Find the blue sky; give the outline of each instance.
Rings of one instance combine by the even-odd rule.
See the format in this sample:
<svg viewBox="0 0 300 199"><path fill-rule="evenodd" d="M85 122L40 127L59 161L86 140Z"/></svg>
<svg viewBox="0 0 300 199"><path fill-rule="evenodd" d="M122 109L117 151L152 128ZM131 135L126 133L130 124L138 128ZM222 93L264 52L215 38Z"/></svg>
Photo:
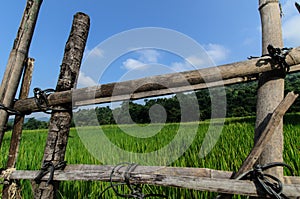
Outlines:
<svg viewBox="0 0 300 199"><path fill-rule="evenodd" d="M79 1L53 0L44 0L40 12L29 55L36 59L33 77L32 88L39 87L43 89L50 88L55 88L65 45L70 32L73 16L76 12L83 12L89 15L91 19L91 26L85 53L85 60L91 55L102 57L105 49L97 48L101 42L107 41L113 36L122 32L137 28L154 27L168 29L185 35L200 44L211 57L216 65L245 60L248 56L261 54L261 40L260 21L258 9L258 0L251 1L247 0L241 1L233 0L221 1L177 0L159 0L143 1L139 0ZM138 75L130 76L130 71L135 69L135 74L142 76L157 74L162 70L151 72L141 70L143 64L157 65L171 68L176 71L182 71L191 69L182 58L169 52L155 49L148 49L137 51L131 51L114 60L100 79L92 79L87 75L81 76L81 82L87 85L99 82L104 83L118 81L138 77ZM25 0L10 0L1 5L0 12L1 25L0 38L0 78L2 79L10 51L19 26L26 2ZM300 46L300 16L294 7L294 1L286 0L282 2L284 15L283 19L284 40L287 47ZM187 59L197 59L191 56ZM128 77L123 78L125 73Z"/></svg>

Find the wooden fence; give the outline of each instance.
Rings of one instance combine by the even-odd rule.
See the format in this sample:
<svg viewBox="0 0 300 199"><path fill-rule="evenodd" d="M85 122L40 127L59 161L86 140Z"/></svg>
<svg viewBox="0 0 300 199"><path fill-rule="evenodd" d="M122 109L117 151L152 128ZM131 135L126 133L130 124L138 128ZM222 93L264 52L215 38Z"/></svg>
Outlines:
<svg viewBox="0 0 300 199"><path fill-rule="evenodd" d="M72 101L77 106L92 104L99 104L109 102L158 96L181 92L197 90L210 87L214 87L258 80L261 74L265 74L271 72L280 76L282 72L282 62L278 62L274 56L267 56L205 69L150 77L128 81L101 85L87 88L73 89L78 75L82 57L89 29L89 17L82 13L77 13L74 17L72 29L65 49L65 53L55 93L45 96L35 96L35 98L27 98L33 64L33 60L29 59L23 83L20 99L13 103L13 98L6 99L7 102L1 101L6 110L0 110L1 117L6 117L10 111L16 113L28 113L41 111L41 104L37 103L40 98L45 97L43 103L55 110L51 114L48 137L42 163L50 163L50 169L59 164L63 163L68 138L72 112ZM291 92L264 118L264 122L256 128L256 132L260 134L252 150L237 173L201 168L180 168L140 165L130 172L125 168L118 169L112 179L111 174L115 166L105 165L67 165L64 169L56 170L53 175L53 183L48 186L47 181L52 173L45 169L45 175L40 178L41 183L35 183L34 180L41 171L23 171L14 169L18 152L24 116L17 116L14 127L9 159L6 169L2 171L1 175L8 183L4 186L3 198L18 198L19 194L11 193L14 180L28 179L33 180L34 198L54 198L60 181L80 180L89 181L127 181L138 184L149 184L161 186L168 186L198 190L215 192L228 195L221 195L220 198L230 198L230 194L266 197L265 191L253 181L236 179L239 175L251 170L264 150L266 144L269 143L277 128L280 124L283 116L287 110L293 103L298 95ZM293 198L300 197L300 177L284 176L282 180L284 186L282 191L285 196ZM284 60L286 65L290 68L289 73L300 71L300 46L289 51ZM42 1L28 0L24 16L31 12L38 13L38 9ZM271 1L262 1L260 10L275 2ZM14 78L14 85L18 83L20 78ZM124 177L124 172L130 176L129 180ZM14 88L10 88L10 93L15 94ZM142 85L136 90L137 85ZM7 69L12 70L10 65ZM222 79L218 78L221 74Z"/></svg>

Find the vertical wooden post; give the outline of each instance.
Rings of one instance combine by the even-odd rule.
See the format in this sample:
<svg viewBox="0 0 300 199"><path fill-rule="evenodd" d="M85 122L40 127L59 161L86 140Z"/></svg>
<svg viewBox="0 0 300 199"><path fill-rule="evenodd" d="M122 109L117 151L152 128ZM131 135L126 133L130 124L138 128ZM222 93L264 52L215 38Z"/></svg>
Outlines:
<svg viewBox="0 0 300 199"><path fill-rule="evenodd" d="M89 18L86 14L82 13L77 13L74 17L72 28L70 35L65 48L64 57L62 63L59 77L56 88L56 91L63 91L72 89L75 85L77 80L85 46L89 30L90 22ZM51 116L50 121L47 141L44 153L43 161L51 161L54 165L64 160L65 153L68 139L69 132L72 116L72 104L70 103L63 106L54 107L54 109L65 109L68 111L57 111L53 110ZM53 182L47 186L45 181L44 183L43 181L39 184L35 184L35 182L32 182L34 189L34 198L44 199L48 199L55 198L57 189L58 189L59 182Z"/></svg>
<svg viewBox="0 0 300 199"><path fill-rule="evenodd" d="M28 0L16 38L7 63L5 74L4 74L0 89L0 102L7 107L11 107L16 94L17 89L20 81L21 75L23 70L24 62L28 56L28 53L33 34L42 0ZM0 109L0 148L1 146L4 134L4 127L7 121L8 115L6 111Z"/></svg>
<svg viewBox="0 0 300 199"><path fill-rule="evenodd" d="M14 120L14 124L13 128L11 141L10 146L8 159L6 168L15 168L16 163L19 150L20 140L21 142L22 129L24 121L25 116L16 115ZM34 59L32 58L28 58L26 62L23 78L22 83L19 99L25 99L27 98L29 93L34 65ZM17 187L17 186L14 182L13 185L4 185L2 197L4 199L12 198L9 193L10 187ZM15 194L15 198L19 198L20 194ZM16 189L18 190L13 190L17 192L20 190Z"/></svg>
<svg viewBox="0 0 300 199"><path fill-rule="evenodd" d="M259 78L259 84L257 100L257 104L256 127L260 125L268 114L273 112L274 110L282 100L284 96L284 75L279 71L275 70L273 71L261 74ZM262 53L267 55L267 46L270 44L275 47L282 48L283 46L282 33L282 29L280 11L279 0L259 0L259 9L261 18L262 30ZM283 122L281 121L271 141L265 148L259 159L259 164L264 164L272 162L282 162L283 160L282 154L283 150ZM268 170L268 172L282 179L283 175L283 170L279 167L272 169ZM255 136L255 142L257 141L260 135L258 132Z"/></svg>

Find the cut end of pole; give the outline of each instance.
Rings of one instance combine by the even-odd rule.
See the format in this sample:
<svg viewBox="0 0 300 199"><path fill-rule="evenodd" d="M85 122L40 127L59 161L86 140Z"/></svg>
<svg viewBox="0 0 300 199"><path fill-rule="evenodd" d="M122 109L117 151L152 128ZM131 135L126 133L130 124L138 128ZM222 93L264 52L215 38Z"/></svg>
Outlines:
<svg viewBox="0 0 300 199"><path fill-rule="evenodd" d="M85 17L89 18L90 17L86 14L82 12L78 12L73 16L76 17Z"/></svg>

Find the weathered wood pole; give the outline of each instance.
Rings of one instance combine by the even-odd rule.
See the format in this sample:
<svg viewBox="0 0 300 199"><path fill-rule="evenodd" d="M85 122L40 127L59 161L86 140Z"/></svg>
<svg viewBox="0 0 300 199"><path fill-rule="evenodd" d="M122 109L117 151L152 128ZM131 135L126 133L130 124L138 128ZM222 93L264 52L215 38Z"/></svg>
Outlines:
<svg viewBox="0 0 300 199"><path fill-rule="evenodd" d="M272 115L271 114L263 124L256 129L255 128L255 132L259 132L261 135L252 149L250 153L245 160L240 168L237 173L236 173L230 178L234 179L238 177L244 173L252 169L256 162L256 161L259 157L264 149L271 140L278 126L282 120L283 117L286 112L294 102L298 96L298 94L294 94L294 92L291 92L287 94L287 95L282 101L279 105L274 111Z"/></svg>
<svg viewBox="0 0 300 199"><path fill-rule="evenodd" d="M86 45L90 24L90 19L86 14L82 13L77 13L74 18L70 35L66 44L64 55L62 63L59 77L56 88L56 91L63 91L72 89L75 85L77 80L82 59L84 50ZM64 160L67 143L72 116L72 102L64 105L54 107L54 109L66 109L66 111L57 111L53 110L51 115L47 140L44 153L43 161L51 161L54 165ZM53 182L47 186L46 183L42 181L40 184L35 184L35 182L32 182L34 189L34 198L45 199L50 199L56 197L56 192L58 188L59 182Z"/></svg>
<svg viewBox="0 0 300 199"><path fill-rule="evenodd" d="M273 112L274 110L282 100L284 96L284 75L281 71L277 70L273 70L273 71L262 73L259 78L257 100L256 127L260 126L264 119L269 114ZM277 0L259 0L259 9L261 18L262 30L262 54L268 54L267 50L267 46L270 44L276 47L281 48L283 47L282 30L279 1ZM259 162L261 165L272 162L283 162L283 155L282 157L283 150L283 124L282 119L270 142L265 147L260 157ZM282 179L283 177L283 172L282 168L276 168L268 170L268 172ZM258 131L255 136L255 142L259 139L260 134Z"/></svg>
<svg viewBox="0 0 300 199"><path fill-rule="evenodd" d="M17 35L16 39L14 40L14 44L10 54L3 79L0 88L0 102L7 107L11 107L16 94L17 89L20 81L21 75L23 70L24 62L28 56L28 53L34 31L40 8L41 4L42 4L42 0L28 0ZM4 127L7 122L8 115L6 111L0 109L0 148L1 146L5 130Z"/></svg>
<svg viewBox="0 0 300 199"><path fill-rule="evenodd" d="M49 105L53 106L61 104L70 103L74 101L76 105L88 105L88 103L102 103L132 99L139 99L147 97L162 96L160 95L172 94L175 92L191 91L191 89L200 89L215 86L219 83L215 82L220 74L224 79L223 85L229 83L234 79L243 82L254 79L250 76L257 76L257 74L273 70L274 65L269 62L270 57L265 57L256 59L244 61L208 68L190 71L182 72L178 75L178 73L174 73L121 82L104 84L95 86L54 93L48 96ZM28 99L16 101L13 108L21 112L34 111L40 111L33 97ZM287 57L287 64L291 67L291 71L300 71L300 46L291 50ZM192 86L185 86L187 80ZM136 90L136 85L143 85ZM214 73L217 69L220 73L218 74ZM134 94L131 90L135 90ZM179 76L185 78L178 78ZM154 83L149 83L147 82L156 82Z"/></svg>
<svg viewBox="0 0 300 199"><path fill-rule="evenodd" d="M23 115L17 115L16 117L15 115L14 123L10 145L9 154L6 168L8 169L11 168L15 168L16 163L19 150L20 140L21 142L22 129L24 121L25 116ZM19 99L25 99L27 98L29 93L34 65L34 59L32 58L28 58L26 62L23 78L22 83ZM4 185L4 187L2 193L2 198L5 199L12 198L9 193L10 187L17 187L17 185L13 182L12 181L12 185ZM16 193L15 198L17 198L18 199L20 195ZM16 192L20 191L17 188Z"/></svg>
<svg viewBox="0 0 300 199"><path fill-rule="evenodd" d="M233 174L230 178L235 179L239 177L246 172L252 169L260 156L265 147L271 140L274 134L284 115L289 108L294 102L298 96L298 94L293 94L295 93L291 92L287 94L287 95L278 106L271 115L268 115L263 123L259 127L255 129L255 132L259 132L261 136L259 138L256 142L250 153L244 161L242 165L237 172ZM220 195L216 198L221 199L231 199L233 195Z"/></svg>

